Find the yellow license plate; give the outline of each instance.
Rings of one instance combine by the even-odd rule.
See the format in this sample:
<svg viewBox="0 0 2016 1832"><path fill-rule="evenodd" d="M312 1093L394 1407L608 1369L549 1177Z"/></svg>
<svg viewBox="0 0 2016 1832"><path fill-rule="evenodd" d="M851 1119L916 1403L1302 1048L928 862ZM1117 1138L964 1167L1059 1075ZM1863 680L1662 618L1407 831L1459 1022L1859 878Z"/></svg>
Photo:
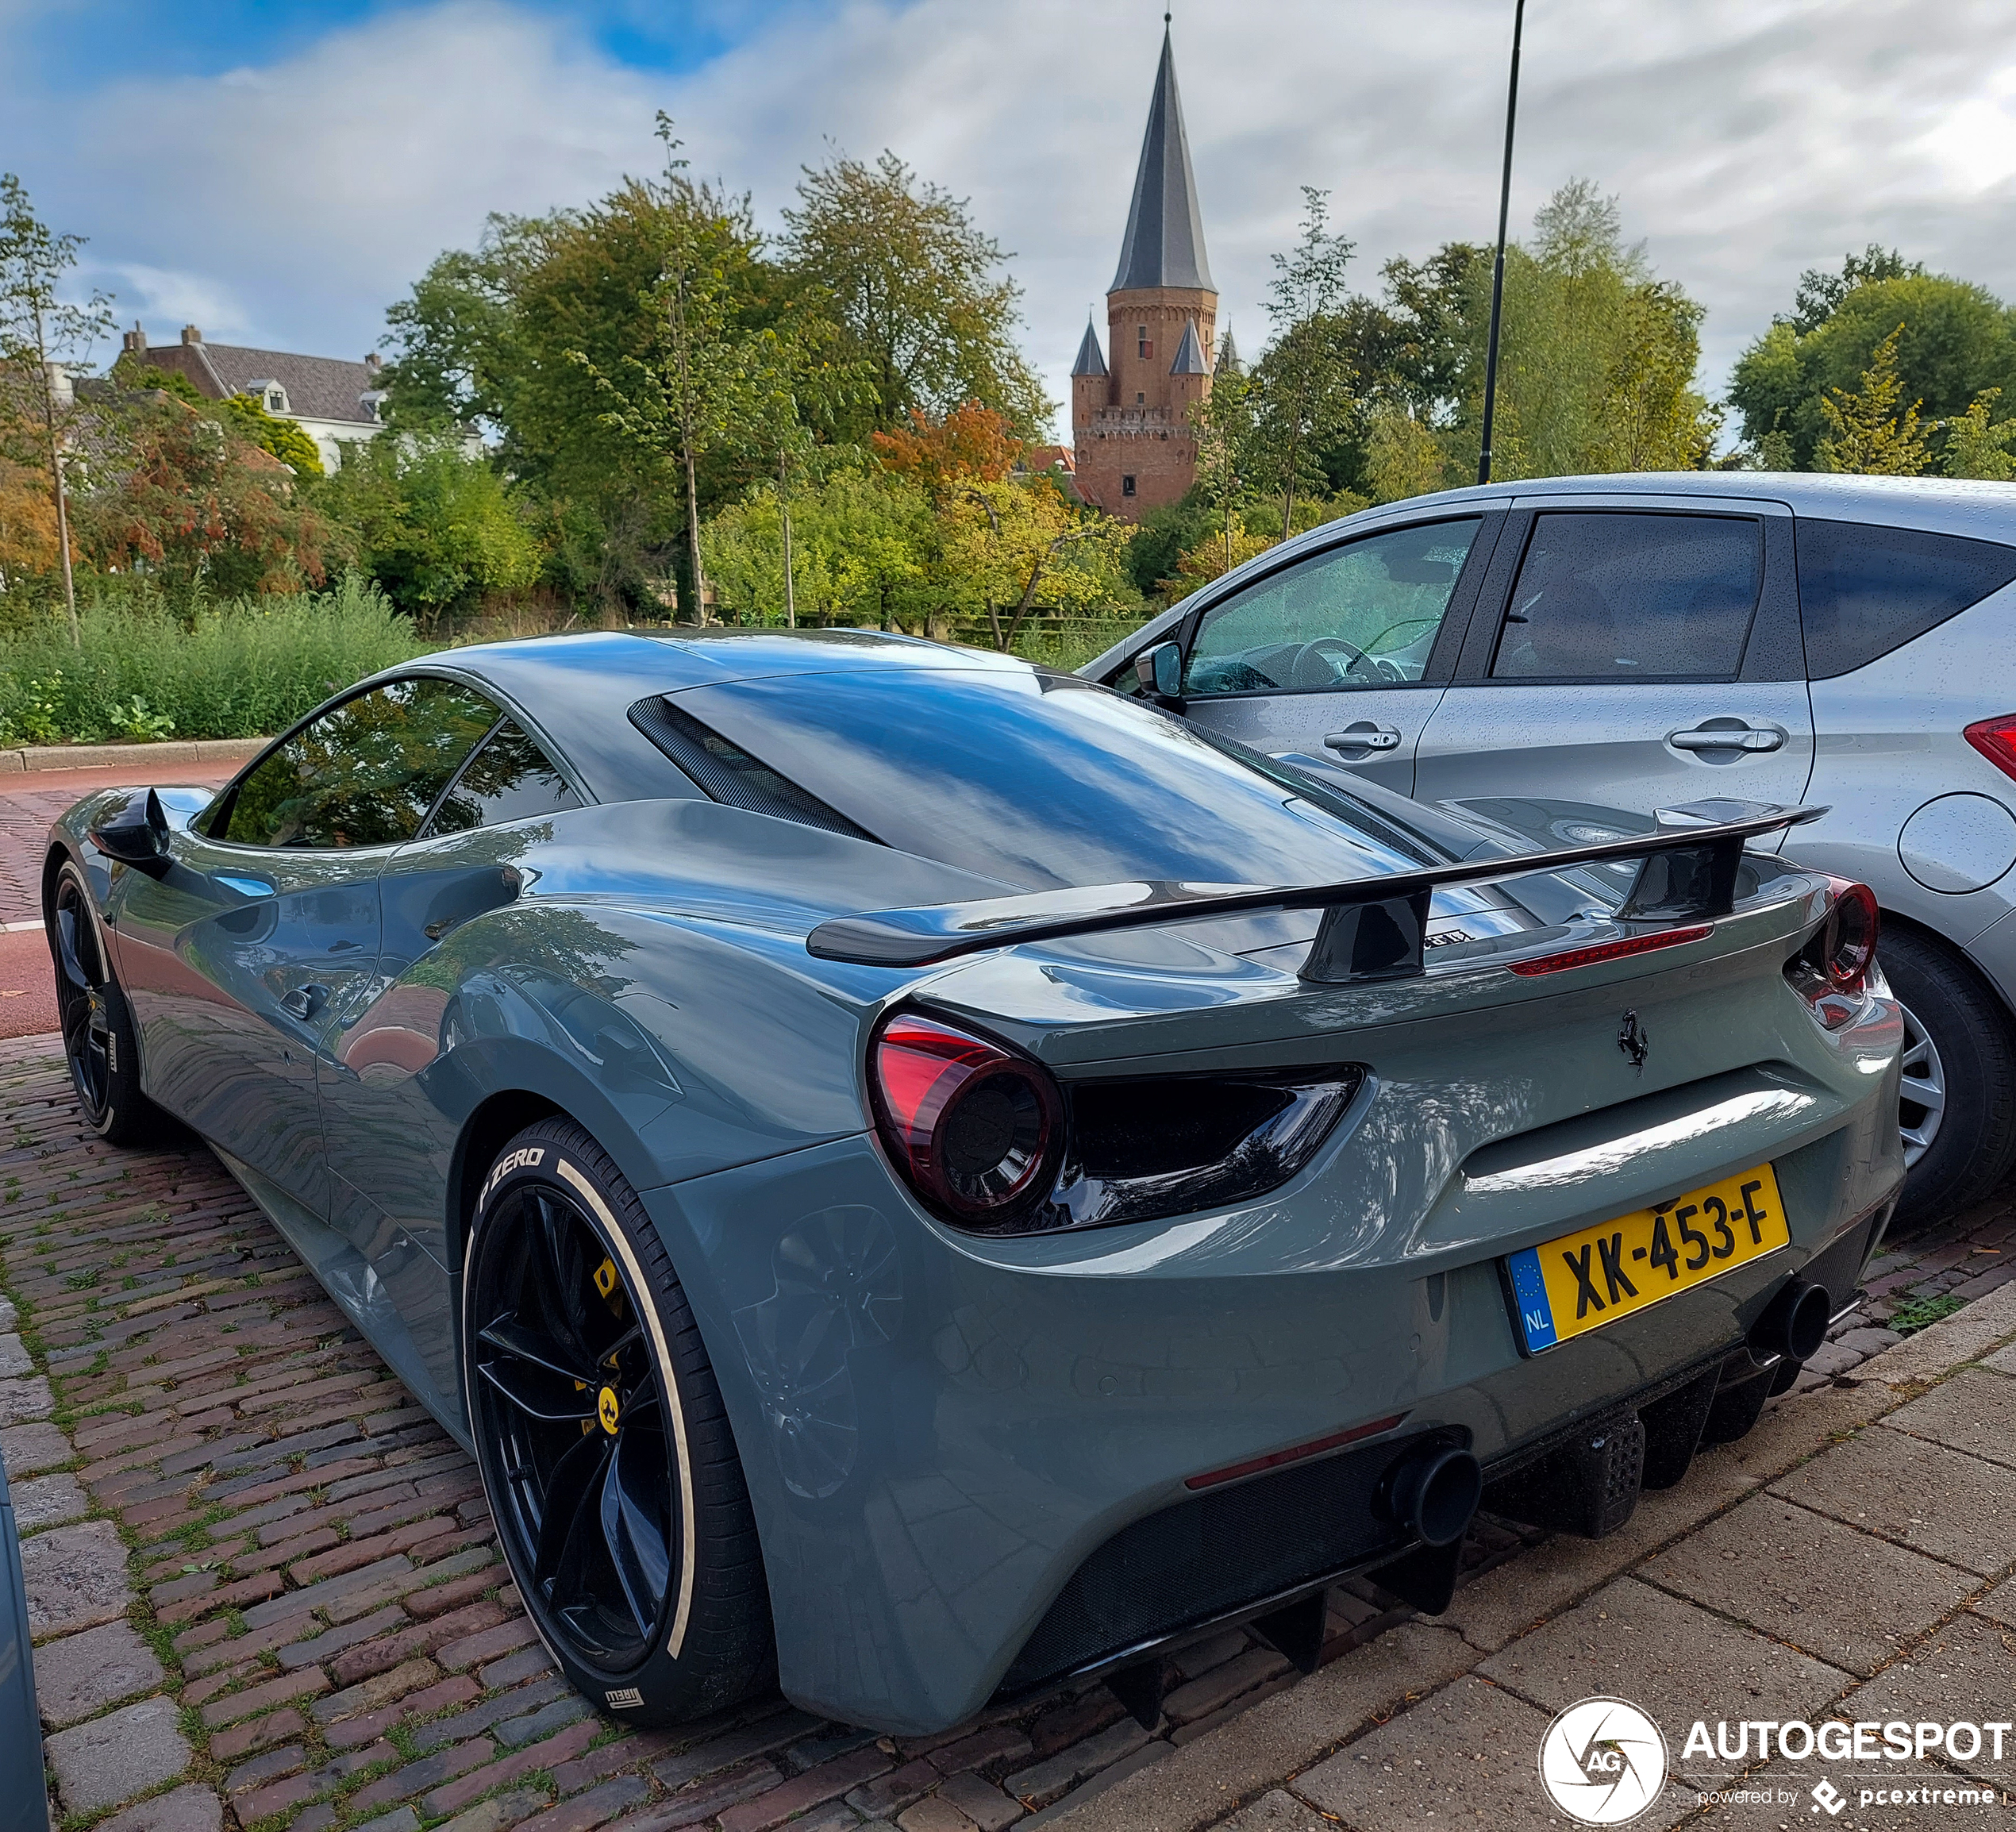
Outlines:
<svg viewBox="0 0 2016 1832"><path fill-rule="evenodd" d="M1764 1164L1650 1209L1641 1210L1510 1256L1506 1263L1517 1314L1527 1350L1534 1353L1629 1314L1788 1245L1790 1236L1772 1168Z"/></svg>

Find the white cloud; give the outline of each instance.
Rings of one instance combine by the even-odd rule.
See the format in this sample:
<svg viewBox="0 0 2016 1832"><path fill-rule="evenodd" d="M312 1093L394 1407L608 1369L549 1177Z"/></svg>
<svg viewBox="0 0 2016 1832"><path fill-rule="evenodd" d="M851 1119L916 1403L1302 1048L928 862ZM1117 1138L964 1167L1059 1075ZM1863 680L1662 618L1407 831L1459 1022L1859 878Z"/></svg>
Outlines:
<svg viewBox="0 0 2016 1832"><path fill-rule="evenodd" d="M469 243L487 210L530 211L590 198L621 173L654 164L653 109L673 112L698 169L750 187L767 221L829 141L866 156L887 145L962 194L1009 249L1028 294L1028 345L1060 398L1087 307L1111 279L1157 47L1152 9L1085 0L1014 0L983 10L966 0L860 0L771 13L748 40L698 72L669 78L614 64L567 23L491 0L458 0L333 32L285 61L209 79L126 79L63 102L0 93L34 143L60 149L25 174L51 218L91 234L96 260L128 273L148 315L217 311L250 341L334 352L365 348L382 331L383 312L442 246ZM1528 14L1514 228L1564 179L1586 175L1622 195L1627 230L1709 308L1704 370L1710 383L1790 296L1799 271L1876 240L2016 298L2016 59L2001 4L1972 0L1557 0ZM1359 241L1361 284L1386 256L1491 233L1510 7L1500 0L1432 0L1344 8L1332 0L1248 0L1183 10L1176 48L1214 271L1248 352L1260 342L1268 253L1292 238L1302 183L1331 187L1337 223Z"/></svg>

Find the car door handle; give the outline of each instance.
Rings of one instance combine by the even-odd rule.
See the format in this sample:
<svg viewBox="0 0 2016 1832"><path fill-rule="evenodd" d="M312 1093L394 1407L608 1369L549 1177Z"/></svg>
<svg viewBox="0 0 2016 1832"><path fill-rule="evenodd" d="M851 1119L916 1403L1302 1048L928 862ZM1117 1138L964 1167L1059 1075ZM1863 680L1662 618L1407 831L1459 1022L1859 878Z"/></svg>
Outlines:
<svg viewBox="0 0 2016 1832"><path fill-rule="evenodd" d="M1732 727L1688 729L1669 733L1667 742L1676 749L1693 752L1716 751L1737 751L1747 752L1769 752L1782 748L1786 741L1786 733L1774 728Z"/></svg>
<svg viewBox="0 0 2016 1832"><path fill-rule="evenodd" d="M1341 752L1387 752L1399 749L1402 741L1401 733L1395 728L1364 724L1326 734L1321 741L1325 747Z"/></svg>
<svg viewBox="0 0 2016 1832"><path fill-rule="evenodd" d="M279 1010L301 1022L310 1021L327 1002L329 988L321 984L310 983L293 989L278 1000Z"/></svg>

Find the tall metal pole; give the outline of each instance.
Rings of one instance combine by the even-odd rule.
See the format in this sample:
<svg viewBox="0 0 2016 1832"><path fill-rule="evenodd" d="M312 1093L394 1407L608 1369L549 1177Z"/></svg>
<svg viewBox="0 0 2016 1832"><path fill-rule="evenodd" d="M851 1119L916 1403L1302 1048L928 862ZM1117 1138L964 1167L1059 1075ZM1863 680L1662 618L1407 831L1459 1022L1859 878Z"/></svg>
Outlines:
<svg viewBox="0 0 2016 1832"><path fill-rule="evenodd" d="M1516 0L1508 90L1500 206L1491 303L1478 483L1482 486L1491 481L1495 406L1499 348L1504 271L1523 16L1525 0Z"/></svg>

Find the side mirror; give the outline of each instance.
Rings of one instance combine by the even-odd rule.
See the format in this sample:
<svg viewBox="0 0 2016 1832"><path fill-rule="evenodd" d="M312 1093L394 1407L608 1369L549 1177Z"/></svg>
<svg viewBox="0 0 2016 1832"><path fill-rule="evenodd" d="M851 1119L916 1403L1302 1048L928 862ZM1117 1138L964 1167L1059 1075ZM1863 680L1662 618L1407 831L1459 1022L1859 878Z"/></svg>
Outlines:
<svg viewBox="0 0 2016 1832"><path fill-rule="evenodd" d="M1137 679L1144 692L1165 700L1177 700L1182 696L1183 658L1179 646L1172 641L1157 645L1138 655L1134 662Z"/></svg>
<svg viewBox="0 0 2016 1832"><path fill-rule="evenodd" d="M107 857L157 878L165 874L170 864L168 823L156 792L150 788L143 795L129 798L121 807L90 830L88 837L94 848Z"/></svg>

